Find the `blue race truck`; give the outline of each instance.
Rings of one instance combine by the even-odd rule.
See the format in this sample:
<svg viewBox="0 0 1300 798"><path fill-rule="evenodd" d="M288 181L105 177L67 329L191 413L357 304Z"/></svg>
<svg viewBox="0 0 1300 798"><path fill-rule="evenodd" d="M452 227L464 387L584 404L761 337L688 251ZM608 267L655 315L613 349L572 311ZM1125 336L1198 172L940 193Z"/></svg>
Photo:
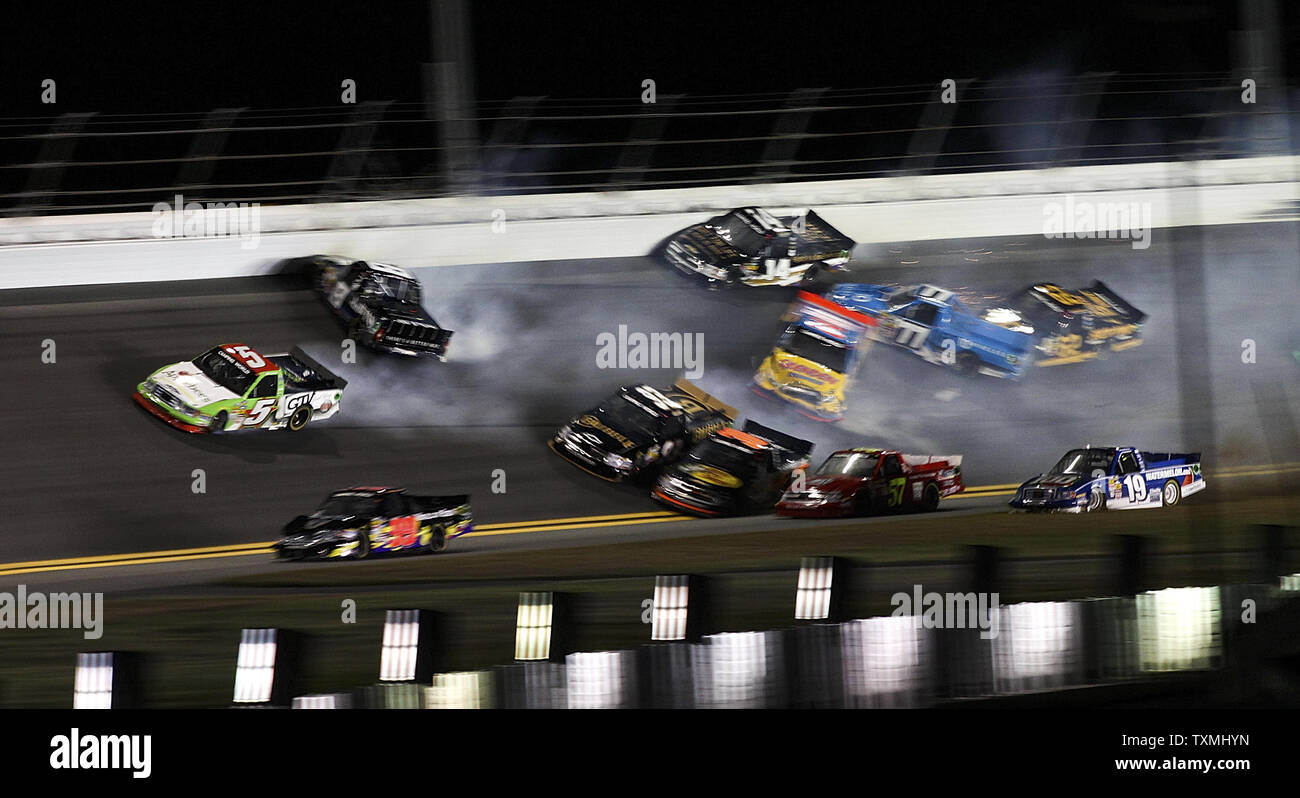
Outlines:
<svg viewBox="0 0 1300 798"><path fill-rule="evenodd" d="M1094 512L1107 509L1135 509L1175 506L1185 497L1200 492L1206 485L1201 469L1201 453L1156 453L1141 451L1133 447L1089 447L1068 451L1049 471L1023 483L1009 503L1013 510L1049 512Z"/></svg>
<svg viewBox="0 0 1300 798"><path fill-rule="evenodd" d="M1005 308L972 309L952 291L930 285L896 286L846 283L837 285L827 296L832 302L876 319L879 324L871 331L874 338L910 351L928 362L953 368L965 374L979 374L1016 379L1023 373L1036 341L1033 329L1017 311Z"/></svg>

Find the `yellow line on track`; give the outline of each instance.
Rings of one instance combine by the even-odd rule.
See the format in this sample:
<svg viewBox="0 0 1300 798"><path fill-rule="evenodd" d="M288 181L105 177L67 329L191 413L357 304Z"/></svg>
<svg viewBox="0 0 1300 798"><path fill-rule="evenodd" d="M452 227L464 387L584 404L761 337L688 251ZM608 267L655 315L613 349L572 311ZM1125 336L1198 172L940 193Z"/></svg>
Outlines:
<svg viewBox="0 0 1300 798"><path fill-rule="evenodd" d="M270 554L272 542L267 542L72 558L7 563L0 563L0 576L6 576L57 571L173 562ZM689 516L663 511L649 511L637 513L585 516L480 525L464 537L476 537L663 523L690 520ZM1281 466L1246 466L1208 474L1210 479L1273 475L1300 471L1300 464L1286 464ZM1013 495L1019 483L995 485L973 486L945 500Z"/></svg>

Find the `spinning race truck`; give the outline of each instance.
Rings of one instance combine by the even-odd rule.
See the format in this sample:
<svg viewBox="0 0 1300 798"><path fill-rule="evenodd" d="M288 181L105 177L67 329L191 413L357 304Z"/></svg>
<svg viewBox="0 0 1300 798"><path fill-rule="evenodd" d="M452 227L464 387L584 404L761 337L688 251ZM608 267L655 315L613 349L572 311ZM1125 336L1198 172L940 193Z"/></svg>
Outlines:
<svg viewBox="0 0 1300 798"><path fill-rule="evenodd" d="M347 382L322 366L296 347L288 354L262 355L244 344L225 344L213 348L190 360L166 366L156 371L138 385L133 397L137 404L168 424L185 432L218 434L243 429L302 429L312 421L331 417L338 412L342 394Z"/></svg>

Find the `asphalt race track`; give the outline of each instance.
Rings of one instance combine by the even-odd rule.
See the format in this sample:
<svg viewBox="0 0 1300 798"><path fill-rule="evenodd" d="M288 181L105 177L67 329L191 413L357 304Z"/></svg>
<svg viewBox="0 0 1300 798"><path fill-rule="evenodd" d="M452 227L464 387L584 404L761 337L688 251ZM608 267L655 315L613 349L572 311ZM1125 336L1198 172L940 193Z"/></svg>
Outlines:
<svg viewBox="0 0 1300 798"><path fill-rule="evenodd" d="M1015 483L1049 466L1065 449L1085 444L1136 444L1151 450L1203 450L1212 490L1214 468L1300 461L1300 365L1293 303L1300 294L1300 264L1294 223L1153 231L1150 249L1133 249L1128 241L1047 240L1041 237L858 247L850 280L868 282L933 283L976 298L1010 293L1034 281L1055 281L1072 288L1099 278L1148 314L1144 345L1097 362L1032 370L1020 383L957 374L876 344L857 375L846 420L834 425L815 422L748 392L747 381L779 332L794 289L706 290L649 258L432 268L408 262L425 283L425 306L455 333L448 362L402 360L361 351L354 365L339 362L344 331L301 282L275 278L0 292L0 452L0 518L6 563L268 541L292 516L312 510L327 491L356 484L398 484L422 493L471 493L478 522L488 524L661 511L643 487L605 484L557 458L544 443L559 425L624 383L670 384L682 369L624 370L597 368L597 336L627 324L629 331L703 333L703 372L696 384L767 425L815 440L814 460L849 445L885 445L915 452L963 454L967 486ZM340 415L299 432L242 433L214 438L177 432L140 410L130 399L135 384L154 369L228 342L244 342L267 354L302 347L349 380ZM517 538L583 542L738 530L753 521L691 521L460 539L458 552L499 550ZM996 506L1003 498L944 503L954 510ZM1255 341L1256 363L1242 363L1244 340ZM55 342L56 363L41 362L45 340ZM505 470L505 493L490 490L496 469ZM206 492L192 492L200 469Z"/></svg>

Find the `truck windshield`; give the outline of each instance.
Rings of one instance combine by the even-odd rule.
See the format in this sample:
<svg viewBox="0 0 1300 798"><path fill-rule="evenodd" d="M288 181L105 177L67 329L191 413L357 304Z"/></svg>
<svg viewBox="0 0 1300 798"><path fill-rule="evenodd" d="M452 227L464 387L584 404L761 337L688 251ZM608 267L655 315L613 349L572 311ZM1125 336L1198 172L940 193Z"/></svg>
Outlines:
<svg viewBox="0 0 1300 798"><path fill-rule="evenodd" d="M313 514L317 517L334 518L342 518L352 516L368 517L374 515L378 499L373 494L353 493L339 493L329 496L319 509Z"/></svg>
<svg viewBox="0 0 1300 798"><path fill-rule="evenodd" d="M1057 462L1050 473L1057 474L1074 474L1089 475L1100 469L1104 474L1108 469L1114 452L1103 449L1076 449L1068 452Z"/></svg>
<svg viewBox="0 0 1300 798"><path fill-rule="evenodd" d="M759 255L766 243L766 238L752 229L747 221L740 215L734 212L724 216L720 223L715 226L715 231L724 239L743 254L751 256Z"/></svg>
<svg viewBox="0 0 1300 798"><path fill-rule="evenodd" d="M194 360L194 365L215 383L237 395L244 396L256 375L237 361L220 347L215 347Z"/></svg>
<svg viewBox="0 0 1300 798"><path fill-rule="evenodd" d="M688 461L717 467L744 481L748 481L754 473L756 466L756 458L753 451L723 441L716 438L710 438L692 449L688 457Z"/></svg>
<svg viewBox="0 0 1300 798"><path fill-rule="evenodd" d="M656 436L667 419L655 413L624 396L619 395L603 403L594 413L605 423L615 430L621 432L637 432L650 437Z"/></svg>
<svg viewBox="0 0 1300 798"><path fill-rule="evenodd" d="M420 291L418 283L399 277L380 274L376 274L373 279L375 291L387 298L403 302L417 302L420 298Z"/></svg>
<svg viewBox="0 0 1300 798"><path fill-rule="evenodd" d="M851 453L835 454L827 459L816 472L817 475L842 475L858 477L870 477L874 472L880 455L874 453L864 453L855 452Z"/></svg>
<svg viewBox="0 0 1300 798"><path fill-rule="evenodd" d="M781 349L792 355L812 361L839 373L845 372L848 355L848 350L845 345L812 333L802 327L789 329L779 345Z"/></svg>

